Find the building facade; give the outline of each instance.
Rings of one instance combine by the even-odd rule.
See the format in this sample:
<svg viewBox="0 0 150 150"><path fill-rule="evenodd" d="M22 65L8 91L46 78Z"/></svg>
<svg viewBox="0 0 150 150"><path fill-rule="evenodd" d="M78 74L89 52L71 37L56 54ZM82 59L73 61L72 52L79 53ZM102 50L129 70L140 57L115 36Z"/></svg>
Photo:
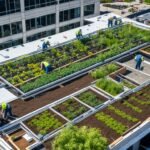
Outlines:
<svg viewBox="0 0 150 150"><path fill-rule="evenodd" d="M17 45L35 40L39 39L40 38L48 36L74 28L81 26L84 24L84 19L86 18L95 16L99 14L99 0L0 0L0 49L2 49Z"/></svg>

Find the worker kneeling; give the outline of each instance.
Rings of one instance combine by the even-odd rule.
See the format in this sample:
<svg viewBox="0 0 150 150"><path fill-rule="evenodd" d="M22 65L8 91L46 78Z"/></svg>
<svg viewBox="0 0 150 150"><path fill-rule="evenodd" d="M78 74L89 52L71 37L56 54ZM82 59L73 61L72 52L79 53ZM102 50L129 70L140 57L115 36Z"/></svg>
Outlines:
<svg viewBox="0 0 150 150"><path fill-rule="evenodd" d="M12 110L10 104L8 104L4 102L1 104L1 111L2 117L5 121L6 120L10 117L12 117Z"/></svg>
<svg viewBox="0 0 150 150"><path fill-rule="evenodd" d="M42 62L41 63L41 69L45 70L46 74L48 74L51 70L52 72L52 67L51 66L48 62L44 61Z"/></svg>

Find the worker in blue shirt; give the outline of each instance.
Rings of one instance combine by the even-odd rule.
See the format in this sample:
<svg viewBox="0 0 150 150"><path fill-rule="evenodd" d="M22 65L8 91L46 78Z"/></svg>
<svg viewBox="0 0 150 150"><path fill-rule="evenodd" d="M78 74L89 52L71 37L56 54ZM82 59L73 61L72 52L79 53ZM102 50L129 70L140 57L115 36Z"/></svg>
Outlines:
<svg viewBox="0 0 150 150"><path fill-rule="evenodd" d="M144 62L144 59L142 55L141 54L137 54L135 57L136 64L135 68L139 70L141 70L141 64L143 60Z"/></svg>

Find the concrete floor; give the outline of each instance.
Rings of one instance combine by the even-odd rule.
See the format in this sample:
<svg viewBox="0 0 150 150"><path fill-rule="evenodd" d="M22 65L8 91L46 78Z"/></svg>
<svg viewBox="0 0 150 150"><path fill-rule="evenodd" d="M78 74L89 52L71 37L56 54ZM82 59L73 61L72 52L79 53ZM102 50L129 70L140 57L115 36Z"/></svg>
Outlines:
<svg viewBox="0 0 150 150"><path fill-rule="evenodd" d="M139 84L141 84L149 80L150 80L150 62L148 61L147 60L142 63L143 69L142 71L136 70L135 67L135 63L134 59L132 59L128 61L122 63L123 66L127 67L128 72L129 73L125 74L125 78L126 77L134 81Z"/></svg>

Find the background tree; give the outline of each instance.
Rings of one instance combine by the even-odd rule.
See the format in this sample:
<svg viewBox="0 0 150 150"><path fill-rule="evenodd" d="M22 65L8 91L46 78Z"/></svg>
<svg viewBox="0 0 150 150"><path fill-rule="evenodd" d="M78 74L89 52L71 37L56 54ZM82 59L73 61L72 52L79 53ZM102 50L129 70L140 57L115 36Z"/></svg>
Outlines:
<svg viewBox="0 0 150 150"><path fill-rule="evenodd" d="M102 136L99 130L95 128L89 128L85 126L80 128L79 128L75 126L70 126L72 127L68 127L62 130L62 132L54 139L53 144L53 150L106 150L107 148L107 142L106 138L102 137Z"/></svg>

